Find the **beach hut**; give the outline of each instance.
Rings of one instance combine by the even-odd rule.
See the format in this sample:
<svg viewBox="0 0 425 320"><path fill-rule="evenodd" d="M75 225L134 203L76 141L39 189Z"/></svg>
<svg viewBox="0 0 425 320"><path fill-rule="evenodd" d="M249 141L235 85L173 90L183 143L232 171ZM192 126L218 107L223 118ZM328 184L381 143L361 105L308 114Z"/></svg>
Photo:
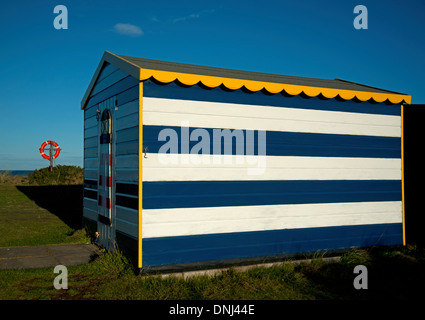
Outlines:
<svg viewBox="0 0 425 320"><path fill-rule="evenodd" d="M217 265L263 261L289 255L363 247L404 244L402 129L402 103L410 103L411 96L339 79L328 80L260 73L168 62L118 55L105 51L81 103L84 119L84 225L92 232L98 232L98 244L110 250L119 248L130 256L142 271L202 268Z"/></svg>

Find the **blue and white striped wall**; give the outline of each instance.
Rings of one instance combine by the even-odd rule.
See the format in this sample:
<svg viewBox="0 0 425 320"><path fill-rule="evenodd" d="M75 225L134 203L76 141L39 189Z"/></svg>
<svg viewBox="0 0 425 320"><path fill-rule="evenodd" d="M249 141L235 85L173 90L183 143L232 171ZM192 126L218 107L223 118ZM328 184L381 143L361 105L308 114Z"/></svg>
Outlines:
<svg viewBox="0 0 425 320"><path fill-rule="evenodd" d="M182 87L174 83L163 85L148 80L143 83L143 149L148 148L147 156L143 158L142 239L143 267L218 260L248 258L365 246L401 244L403 240L402 223L401 141L401 122L400 105L315 98L290 97L280 94L270 95L260 92L250 93L240 90L206 89L198 86ZM242 129L246 139L249 130L266 132L265 172L255 175L247 172L256 165L249 161L236 162L235 150L231 153L223 150L220 161L214 162L211 154L211 161L185 162L187 150L180 145L176 155L177 163L164 164L158 153L165 141L158 141L158 135L164 128L174 129L181 139L181 123L189 124L188 133L201 128L212 135L214 129ZM190 140L189 149L199 142ZM258 138L254 143L254 150L258 150Z"/></svg>

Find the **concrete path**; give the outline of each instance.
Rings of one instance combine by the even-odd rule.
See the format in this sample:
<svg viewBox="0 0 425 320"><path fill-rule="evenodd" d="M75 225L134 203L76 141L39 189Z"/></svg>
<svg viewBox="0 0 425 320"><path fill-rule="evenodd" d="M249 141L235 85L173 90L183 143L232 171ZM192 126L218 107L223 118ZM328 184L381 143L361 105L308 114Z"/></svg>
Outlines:
<svg viewBox="0 0 425 320"><path fill-rule="evenodd" d="M0 269L19 269L36 268L53 267L57 265L62 265L67 266L83 264L87 263L100 254L100 251L97 246L90 244L63 244L59 245L30 246L20 247L16 247L0 248Z"/></svg>

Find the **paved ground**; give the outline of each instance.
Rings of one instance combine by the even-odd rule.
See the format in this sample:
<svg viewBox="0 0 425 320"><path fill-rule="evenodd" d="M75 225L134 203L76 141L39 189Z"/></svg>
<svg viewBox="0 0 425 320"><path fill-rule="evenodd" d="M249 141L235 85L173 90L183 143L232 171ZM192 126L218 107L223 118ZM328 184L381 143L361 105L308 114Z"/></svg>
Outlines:
<svg viewBox="0 0 425 320"><path fill-rule="evenodd" d="M0 269L17 269L36 268L53 267L57 265L62 265L67 266L83 264L87 263L95 257L100 254L100 252L97 246L90 244L71 244L67 245L55 245L33 246L0 248Z"/></svg>

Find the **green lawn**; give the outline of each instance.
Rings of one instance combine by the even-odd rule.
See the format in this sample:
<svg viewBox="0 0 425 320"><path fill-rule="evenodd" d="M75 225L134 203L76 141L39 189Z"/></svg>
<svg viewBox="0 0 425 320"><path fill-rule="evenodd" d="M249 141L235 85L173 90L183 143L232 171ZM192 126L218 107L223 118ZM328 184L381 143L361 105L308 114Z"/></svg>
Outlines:
<svg viewBox="0 0 425 320"><path fill-rule="evenodd" d="M26 185L18 186L11 184L0 184L0 247L15 246L25 246L66 243L79 243L87 241L81 225L82 209L82 195L83 189L81 185L58 186L46 186Z"/></svg>
<svg viewBox="0 0 425 320"><path fill-rule="evenodd" d="M213 276L198 276L184 280L176 277L143 276L135 274L127 260L119 253L106 253L95 261L85 265L68 267L68 290L56 290L53 286L54 277L53 268L22 270L0 270L0 300L48 300L52 299L81 300L203 300L353 300L407 300L420 299L425 282L425 253L423 249L406 247L393 249L353 250L343 255L341 262L325 263L319 257L310 264L297 264L289 263L269 268L255 268L241 273L230 268L227 272ZM356 290L352 284L357 275L353 273L354 267L359 264L366 265L368 272L368 289Z"/></svg>

